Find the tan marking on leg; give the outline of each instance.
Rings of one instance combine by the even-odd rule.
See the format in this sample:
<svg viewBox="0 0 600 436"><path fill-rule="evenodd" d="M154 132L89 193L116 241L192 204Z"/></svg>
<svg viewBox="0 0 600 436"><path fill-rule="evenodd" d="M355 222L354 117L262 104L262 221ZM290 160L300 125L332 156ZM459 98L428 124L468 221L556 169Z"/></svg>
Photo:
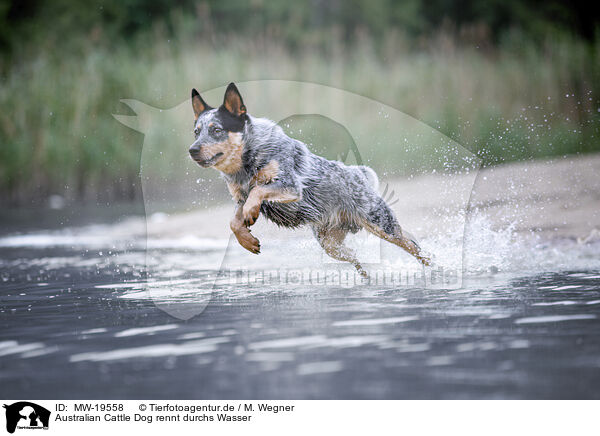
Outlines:
<svg viewBox="0 0 600 436"><path fill-rule="evenodd" d="M355 217L355 216L348 212L344 210L339 210L337 213L337 224L339 225L354 226L360 227L361 225L359 221Z"/></svg>
<svg viewBox="0 0 600 436"><path fill-rule="evenodd" d="M273 160L268 163L262 168L258 171L251 181L251 185L265 185L274 181L278 178L279 172L279 162Z"/></svg>
<svg viewBox="0 0 600 436"><path fill-rule="evenodd" d="M387 233L381 228L366 220L362 224L368 231L377 236L404 249L407 252L413 256L425 266L431 266L431 260L422 254L420 248L411 240L402 235L402 231L399 227L396 233L392 235Z"/></svg>
<svg viewBox="0 0 600 436"><path fill-rule="evenodd" d="M351 263L362 277L368 278L368 275L356 257L355 252L351 249L345 246L343 243L348 231L337 229L331 229L326 231L319 231L317 234L317 240L328 255L334 259Z"/></svg>
<svg viewBox="0 0 600 436"><path fill-rule="evenodd" d="M243 247L249 251L256 254L260 254L260 245L259 240L254 237L251 233L249 229L245 226L242 217L242 207L238 206L235 213L234 217L230 220L230 227L239 243Z"/></svg>
<svg viewBox="0 0 600 436"><path fill-rule="evenodd" d="M242 192L241 187L240 185L236 183L232 183L228 182L227 185L229 191L234 201L239 202L243 200Z"/></svg>
<svg viewBox="0 0 600 436"><path fill-rule="evenodd" d="M265 186L255 186L250 192L243 207L243 217L244 223L248 226L254 225L259 215L261 206L263 201L268 201L284 203L298 201L302 198L296 194L295 194Z"/></svg>

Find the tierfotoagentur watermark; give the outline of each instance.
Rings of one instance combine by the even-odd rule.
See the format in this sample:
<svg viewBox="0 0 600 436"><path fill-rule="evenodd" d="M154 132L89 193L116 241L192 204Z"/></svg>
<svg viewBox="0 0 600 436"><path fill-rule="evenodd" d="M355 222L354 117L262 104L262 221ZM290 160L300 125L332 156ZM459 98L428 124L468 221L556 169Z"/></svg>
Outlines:
<svg viewBox="0 0 600 436"><path fill-rule="evenodd" d="M439 287L439 286L454 287L458 284L459 276L456 270L446 270L441 266L433 268L425 268L420 271L385 269L370 269L368 277L364 277L355 271L348 269L338 269L316 268L263 270L223 269L219 272L217 282L225 281L229 284L256 286L297 286L322 287L334 287L351 288L355 286Z"/></svg>

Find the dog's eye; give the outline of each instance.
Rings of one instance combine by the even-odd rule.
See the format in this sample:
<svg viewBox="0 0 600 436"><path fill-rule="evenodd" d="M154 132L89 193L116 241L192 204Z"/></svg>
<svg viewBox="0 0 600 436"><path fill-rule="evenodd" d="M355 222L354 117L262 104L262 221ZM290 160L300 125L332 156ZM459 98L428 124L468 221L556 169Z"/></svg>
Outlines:
<svg viewBox="0 0 600 436"><path fill-rule="evenodd" d="M199 128L195 128L193 132L195 136L198 136L200 132L200 129Z"/></svg>
<svg viewBox="0 0 600 436"><path fill-rule="evenodd" d="M217 127L213 127L213 132L217 134L222 132L223 130L221 128Z"/></svg>

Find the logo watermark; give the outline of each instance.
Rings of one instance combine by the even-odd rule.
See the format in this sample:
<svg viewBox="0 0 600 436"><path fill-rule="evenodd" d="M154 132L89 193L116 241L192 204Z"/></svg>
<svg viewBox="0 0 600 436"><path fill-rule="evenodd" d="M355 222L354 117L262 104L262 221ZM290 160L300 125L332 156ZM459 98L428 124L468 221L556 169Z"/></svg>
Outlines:
<svg viewBox="0 0 600 436"><path fill-rule="evenodd" d="M6 429L8 433L14 433L16 429L23 430L38 430L42 429L47 430L49 427L49 423L51 412L45 408L35 403L25 401L21 401L8 405L4 405L6 418Z"/></svg>
<svg viewBox="0 0 600 436"><path fill-rule="evenodd" d="M314 154L349 165L366 165L374 169L379 179L379 194L396 214L404 233L411 235L435 260L431 267L423 268L399 248L363 231L346 239L368 272L366 278L351 267L331 258L315 243L311 234L294 229L281 231L274 227L262 227L266 218L259 217L258 225L251 227L252 235L261 240L261 254L256 256L246 252L230 234L229 223L235 207L223 181L214 169L201 168L189 158L188 149L194 138L191 132L193 114L189 98L172 109L158 109L134 100L123 100L137 115L114 115L122 123L145 134L140 171L148 227L147 262L148 285L146 289L157 306L177 318L188 319L202 312L210 300L213 289L223 283L240 286L341 286L437 287L458 288L462 285L462 247L469 200L480 162L472 153L435 129L392 107L348 91L312 83L274 80L237 83L250 115L275 121L289 137L302 141ZM216 107L223 99L225 87L201 91L202 99ZM170 238L177 234L177 243L166 248L158 241ZM449 217L452 221L451 239L443 236ZM440 258L441 242L445 243L444 252L451 262ZM442 209L432 206L434 200L444 205Z"/></svg>

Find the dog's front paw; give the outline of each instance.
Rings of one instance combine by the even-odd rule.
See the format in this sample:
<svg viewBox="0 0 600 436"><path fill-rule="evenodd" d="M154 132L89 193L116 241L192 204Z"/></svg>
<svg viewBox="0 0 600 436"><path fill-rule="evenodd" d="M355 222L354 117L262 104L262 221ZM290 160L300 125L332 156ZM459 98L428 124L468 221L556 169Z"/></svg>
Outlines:
<svg viewBox="0 0 600 436"><path fill-rule="evenodd" d="M244 227L235 233L236 238L242 247L255 254L260 254L260 244L259 240L252 235L248 229Z"/></svg>
<svg viewBox="0 0 600 436"><path fill-rule="evenodd" d="M428 267L433 265L433 263L430 257L421 255L416 258L421 262L421 264L424 266Z"/></svg>
<svg viewBox="0 0 600 436"><path fill-rule="evenodd" d="M260 205L258 204L251 205L245 204L243 208L243 217L244 225L248 227L254 224L258 218L260 211Z"/></svg>

